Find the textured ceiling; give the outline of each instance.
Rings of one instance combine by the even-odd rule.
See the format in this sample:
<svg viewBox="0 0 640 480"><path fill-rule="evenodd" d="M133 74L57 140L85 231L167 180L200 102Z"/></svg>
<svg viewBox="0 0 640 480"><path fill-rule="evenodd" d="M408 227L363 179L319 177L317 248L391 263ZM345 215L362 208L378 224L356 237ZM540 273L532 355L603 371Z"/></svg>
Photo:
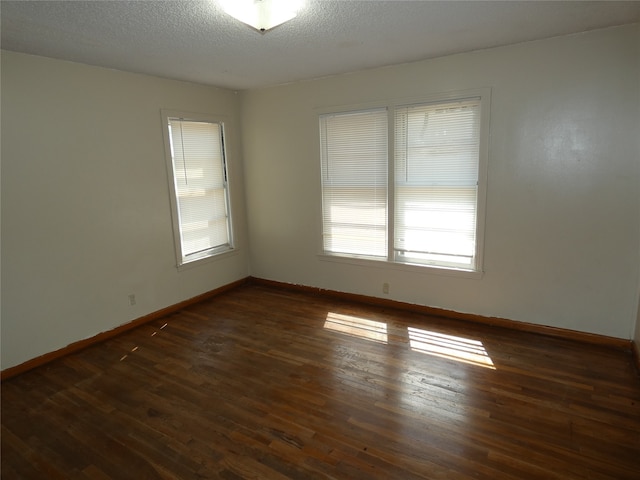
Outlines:
<svg viewBox="0 0 640 480"><path fill-rule="evenodd" d="M3 49L241 90L260 87L428 58L640 21L640 1L605 2L565 1L540 2L536 1L407 1L307 0L304 10L294 19L263 35L227 16L214 0L160 1L2 1L0 5L1 25L1 45Z"/></svg>

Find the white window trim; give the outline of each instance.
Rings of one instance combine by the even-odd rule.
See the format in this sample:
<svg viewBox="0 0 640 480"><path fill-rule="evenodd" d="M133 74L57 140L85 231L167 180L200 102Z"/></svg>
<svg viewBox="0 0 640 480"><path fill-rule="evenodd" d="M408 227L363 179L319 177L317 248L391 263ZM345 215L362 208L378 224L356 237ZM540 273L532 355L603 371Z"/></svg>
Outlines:
<svg viewBox="0 0 640 480"><path fill-rule="evenodd" d="M394 160L395 132L394 117L396 108L409 105L435 103L474 98L480 98L480 133L478 179L477 215L475 255L475 269L450 268L438 265L403 263L394 260L395 255L393 242L394 234L394 221L388 221L388 250L387 260L357 255L333 254L325 252L322 239L322 206L320 206L316 249L318 260L356 265L364 267L389 268L410 272L478 279L484 276L484 244L486 217L486 202L487 194L490 127L491 87L430 94L418 97L398 98L384 101L316 108L317 119L321 115L342 113L377 108L387 108L389 118L388 125L388 218L393 218L395 193L395 177ZM322 191L320 168L321 163L319 157L317 163L318 173L316 178L320 179L319 191ZM316 150L319 156L320 146Z"/></svg>
<svg viewBox="0 0 640 480"><path fill-rule="evenodd" d="M474 279L483 278L484 272L477 270L468 270L452 268L448 268L434 265L405 263L393 261L376 259L364 257L339 255L332 255L325 253L320 253L316 255L320 261L354 265L359 267L392 269L405 272L443 276Z"/></svg>
<svg viewBox="0 0 640 480"><path fill-rule="evenodd" d="M161 109L161 114L166 166L167 170L169 194L176 261L176 268L180 271L213 261L222 259L236 254L234 227L231 199L229 188L230 181L229 164L225 165L227 178L226 197L229 213L229 240L230 246L224 249L217 247L192 255L188 258L183 257L180 229L180 220L171 147L169 128L169 119L179 119L222 124L223 138L223 154L227 160L227 133L224 125L229 121L226 116Z"/></svg>

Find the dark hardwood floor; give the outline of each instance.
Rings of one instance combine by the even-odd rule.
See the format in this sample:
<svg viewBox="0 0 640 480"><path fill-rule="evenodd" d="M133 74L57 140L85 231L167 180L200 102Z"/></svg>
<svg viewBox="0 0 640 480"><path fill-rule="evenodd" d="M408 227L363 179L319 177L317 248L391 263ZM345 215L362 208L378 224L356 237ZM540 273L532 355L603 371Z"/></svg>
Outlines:
<svg viewBox="0 0 640 480"><path fill-rule="evenodd" d="M2 389L2 479L401 479L640 479L640 383L629 353L604 347L364 305L258 285L247 285L3 382Z"/></svg>

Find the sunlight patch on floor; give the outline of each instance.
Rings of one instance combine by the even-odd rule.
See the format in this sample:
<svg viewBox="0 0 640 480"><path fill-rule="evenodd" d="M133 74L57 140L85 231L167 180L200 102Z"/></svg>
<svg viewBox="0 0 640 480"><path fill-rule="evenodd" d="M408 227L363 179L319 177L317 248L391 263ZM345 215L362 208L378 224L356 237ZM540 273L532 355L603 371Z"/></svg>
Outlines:
<svg viewBox="0 0 640 480"><path fill-rule="evenodd" d="M352 316L329 312L327 315L324 328L345 334L381 343L387 343L388 339L387 334L387 324L382 322L375 321Z"/></svg>
<svg viewBox="0 0 640 480"><path fill-rule="evenodd" d="M495 370L495 366L481 341L410 327L409 326L408 331L411 350L431 355L462 362Z"/></svg>

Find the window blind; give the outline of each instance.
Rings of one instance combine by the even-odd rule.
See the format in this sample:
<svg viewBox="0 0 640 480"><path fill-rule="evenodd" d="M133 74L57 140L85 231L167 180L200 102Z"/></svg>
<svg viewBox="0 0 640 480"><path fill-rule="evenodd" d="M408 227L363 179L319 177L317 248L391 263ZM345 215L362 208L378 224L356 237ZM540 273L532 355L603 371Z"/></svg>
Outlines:
<svg viewBox="0 0 640 480"><path fill-rule="evenodd" d="M395 203L394 248L396 259L403 262L435 264L454 267L474 268L478 183L480 124L480 97L463 101L405 106L395 109Z"/></svg>
<svg viewBox="0 0 640 480"><path fill-rule="evenodd" d="M169 127L175 186L177 201L181 243L183 260L205 251L230 245L227 197L222 125L217 123L170 118Z"/></svg>
<svg viewBox="0 0 640 480"><path fill-rule="evenodd" d="M387 110L383 108L370 110L320 116L320 126L323 222L323 247L325 252L380 257L387 257L387 165L388 153Z"/></svg>

